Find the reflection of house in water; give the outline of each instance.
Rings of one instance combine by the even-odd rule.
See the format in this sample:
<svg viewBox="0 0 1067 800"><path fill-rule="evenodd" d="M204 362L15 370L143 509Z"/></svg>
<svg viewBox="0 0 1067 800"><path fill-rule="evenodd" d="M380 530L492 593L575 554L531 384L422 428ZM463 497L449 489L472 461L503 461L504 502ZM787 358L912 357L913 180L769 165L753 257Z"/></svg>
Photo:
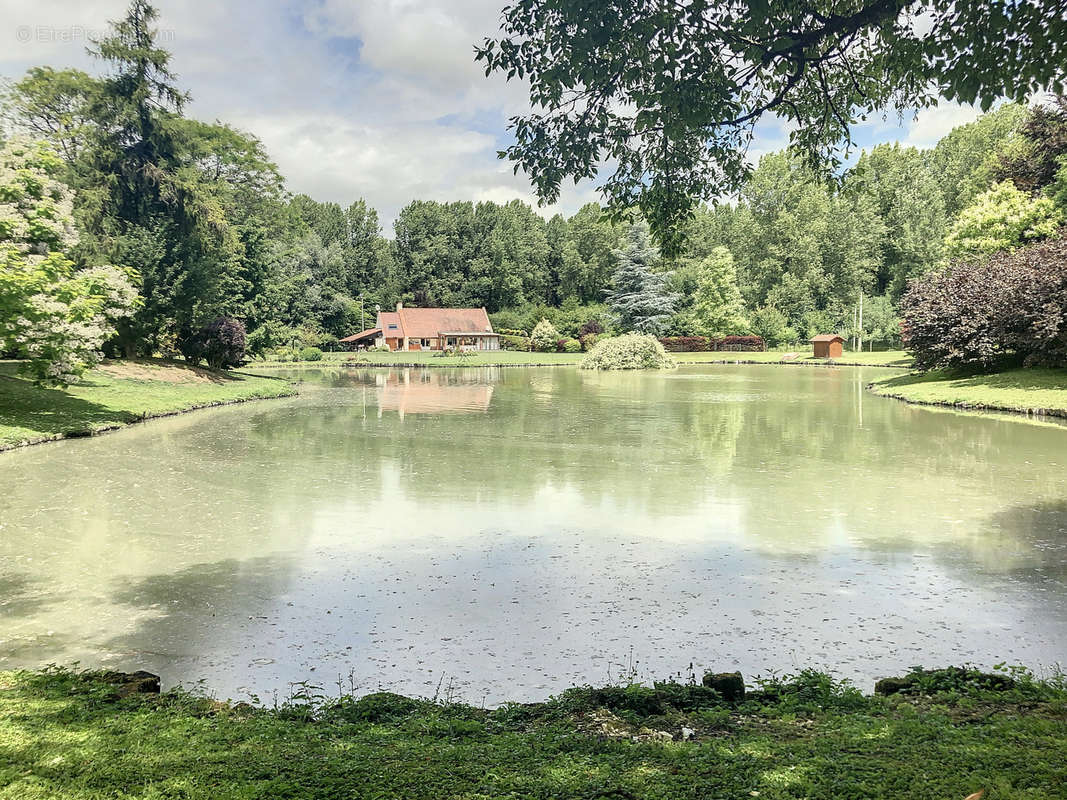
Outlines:
<svg viewBox="0 0 1067 800"><path fill-rule="evenodd" d="M430 369L404 369L375 374L375 382L377 387L379 415L384 411L397 411L402 420L405 414L472 413L484 413L488 411L493 393L493 387L490 381L493 376L484 373L474 380L469 374L461 375ZM488 369L480 372L498 372Z"/></svg>

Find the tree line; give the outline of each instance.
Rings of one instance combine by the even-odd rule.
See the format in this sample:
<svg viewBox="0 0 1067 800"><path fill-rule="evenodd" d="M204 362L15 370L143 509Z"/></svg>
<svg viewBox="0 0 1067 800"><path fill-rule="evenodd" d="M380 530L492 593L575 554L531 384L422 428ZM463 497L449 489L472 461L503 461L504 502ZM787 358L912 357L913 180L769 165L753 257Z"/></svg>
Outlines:
<svg viewBox="0 0 1067 800"><path fill-rule="evenodd" d="M74 378L100 354L138 356L210 353L205 341L225 318L240 321L253 355L289 346L325 345L371 324L375 310L396 304L486 307L499 327L529 331L544 317L572 338L584 326L676 336L757 334L778 345L830 331L890 343L899 339L898 303L910 281L955 257L996 250L1004 237L1016 242L1046 235L1058 225L1061 201L1034 195L1051 183L1044 175L1023 180L1020 164L1048 131L1048 109L1009 104L955 130L930 150L883 144L865 152L837 179L829 179L787 151L765 155L730 202L699 206L680 229L680 246L668 259L657 248L639 214L627 223L589 203L571 216L545 219L526 203L413 201L398 214L391 239L384 236L377 212L362 199L346 206L286 192L285 181L257 138L223 123L205 123L183 115L189 98L169 70L170 55L154 41L155 10L147 0L133 0L127 14L90 50L103 66L99 77L74 69L32 68L4 97L9 136L0 175L0 246L5 267L0 283L1 348L37 364L36 377L61 383ZM987 225L990 216L1026 222L1019 230ZM855 309L864 298L862 328Z"/></svg>

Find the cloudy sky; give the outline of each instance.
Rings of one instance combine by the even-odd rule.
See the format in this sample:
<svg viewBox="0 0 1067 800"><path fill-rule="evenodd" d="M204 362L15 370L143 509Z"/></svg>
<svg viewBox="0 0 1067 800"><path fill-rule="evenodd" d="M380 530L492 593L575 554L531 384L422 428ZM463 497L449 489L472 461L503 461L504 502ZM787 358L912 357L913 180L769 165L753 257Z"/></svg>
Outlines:
<svg viewBox="0 0 1067 800"><path fill-rule="evenodd" d="M387 236L397 212L412 199L507 201L516 197L535 203L528 181L494 155L508 143L507 118L527 109L522 85L484 76L473 60L473 45L497 30L501 0L158 0L160 39L171 52L180 85L194 96L187 113L202 119L225 121L259 136L287 179L290 190L346 205L362 197L379 210ZM106 21L122 16L127 0L0 0L0 75L15 79L30 65L74 66L94 72L96 65L85 54L86 39L106 30ZM865 126L857 133L860 144L898 140L929 147L950 129L978 116L972 108L949 105L926 111L901 126L894 120ZM567 187L558 205L540 211L570 213L597 196L595 183ZM770 124L760 130L751 155L781 148L788 141L784 131Z"/></svg>

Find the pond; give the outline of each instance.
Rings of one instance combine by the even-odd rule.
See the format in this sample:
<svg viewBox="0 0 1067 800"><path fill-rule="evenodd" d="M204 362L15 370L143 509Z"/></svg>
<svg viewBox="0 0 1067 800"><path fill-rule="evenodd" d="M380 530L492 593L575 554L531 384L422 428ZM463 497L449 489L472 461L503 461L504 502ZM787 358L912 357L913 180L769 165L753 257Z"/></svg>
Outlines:
<svg viewBox="0 0 1067 800"><path fill-rule="evenodd" d="M1067 660L1067 427L909 406L863 392L885 370L762 366L690 366L665 374L592 374L570 368L299 371L306 384L300 397L195 412L88 440L71 440L0 455L0 669L60 662L147 669L227 698L284 696L297 680L364 693L382 688L423 696L447 694L473 702L541 699L570 685L736 669L749 676L818 666L852 679L869 691L871 680L916 665L1022 663L1039 668Z"/></svg>

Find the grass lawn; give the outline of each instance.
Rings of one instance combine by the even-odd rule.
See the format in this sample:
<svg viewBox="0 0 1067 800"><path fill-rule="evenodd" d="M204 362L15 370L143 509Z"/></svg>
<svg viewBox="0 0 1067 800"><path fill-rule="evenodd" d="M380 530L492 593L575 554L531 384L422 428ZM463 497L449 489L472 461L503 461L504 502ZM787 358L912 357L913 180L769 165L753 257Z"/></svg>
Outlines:
<svg viewBox="0 0 1067 800"><path fill-rule="evenodd" d="M24 444L69 436L81 436L121 426L147 418L230 402L282 396L293 393L290 383L279 379L236 372L220 372L190 367L182 363L153 360L108 361L87 374L82 382L64 389L41 388L18 376L16 362L0 362L0 450Z"/></svg>
<svg viewBox="0 0 1067 800"><path fill-rule="evenodd" d="M98 798L229 800L260 798L424 798L428 800L508 798L646 800L737 798L832 800L854 799L959 800L983 788L990 800L1054 800L1067 795L1067 692L1060 686L1032 682L1001 693L957 686L918 696L870 697L835 685L816 672L773 685L740 703L726 704L701 687L672 684L657 690L641 687L573 690L545 704L506 706L492 710L378 694L311 705L291 702L276 708L224 704L180 693L116 697L114 687L67 672L0 673L0 800L94 800Z"/></svg>
<svg viewBox="0 0 1067 800"><path fill-rule="evenodd" d="M1067 369L1021 368L993 374L977 374L943 370L888 378L871 384L871 391L880 395L894 397L916 403L959 406L966 408L1037 412L1067 417Z"/></svg>
<svg viewBox="0 0 1067 800"><path fill-rule="evenodd" d="M437 357L429 351L415 352L397 352L325 353L322 362L277 362L259 361L251 363L248 368L284 368L333 365L347 362L356 365L418 365L442 367L507 365L536 366L577 365L584 357L585 353L534 353L514 351L482 351L468 357ZM680 353L672 354L680 364L749 362L766 363L786 361L799 364L826 364L827 360L813 358L808 351L784 351L732 353L714 352ZM833 364L867 364L906 367L911 363L910 355L902 351L877 351L860 353L847 353L840 359L833 359Z"/></svg>

